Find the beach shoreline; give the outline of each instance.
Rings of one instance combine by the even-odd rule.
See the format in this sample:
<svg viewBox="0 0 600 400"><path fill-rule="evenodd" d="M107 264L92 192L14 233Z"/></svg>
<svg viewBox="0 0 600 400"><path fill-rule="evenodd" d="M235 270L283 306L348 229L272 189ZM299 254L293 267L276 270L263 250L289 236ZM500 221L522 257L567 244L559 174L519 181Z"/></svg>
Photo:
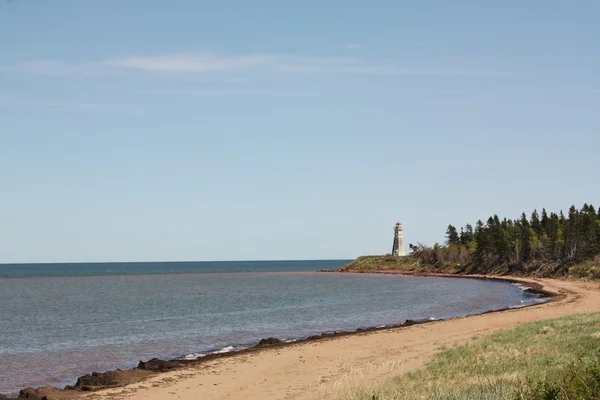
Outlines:
<svg viewBox="0 0 600 400"><path fill-rule="evenodd" d="M289 342L285 342L275 338L265 338L257 345L244 349L232 352L217 354L209 354L201 358L193 360L184 360L180 359L164 360L154 359L147 363L140 363L137 368L96 373L80 377L76 387L67 386L65 390L47 387L34 390L41 395L47 395L49 399L60 399L78 397L88 392L100 393L108 388L115 389L142 382L169 372L200 368L204 365L216 362L227 362L227 360L242 357L259 355L267 351L279 351L312 343L318 343L361 335L367 335L379 332L403 330L413 326L445 321L451 321L457 318L431 320L407 320L403 323L367 328L360 328L350 331L342 331L326 332ZM544 284L529 280L525 281L518 277L505 277L476 275L420 274L406 273L402 271L326 271L330 273L372 273L402 275L425 276L494 280L519 284L526 283L524 290L540 294L548 299L545 303L557 301L564 299L568 294L544 289ZM539 306L544 303L535 303L530 305L492 310L459 318L468 318L474 316L496 313Z"/></svg>
<svg viewBox="0 0 600 400"><path fill-rule="evenodd" d="M531 307L511 309L500 312L462 317L399 328L386 329L302 343L245 354L236 354L179 370L157 375L138 383L119 388L109 389L82 395L85 400L134 399L240 399L250 400L269 399L306 399L335 398L335 394L343 388L351 390L375 383L394 375L398 375L425 365L442 347L460 344L502 329L510 328L523 323L583 312L600 311L600 291L598 285L586 282L537 278L505 277L525 285L541 285L543 290L555 295L554 300Z"/></svg>

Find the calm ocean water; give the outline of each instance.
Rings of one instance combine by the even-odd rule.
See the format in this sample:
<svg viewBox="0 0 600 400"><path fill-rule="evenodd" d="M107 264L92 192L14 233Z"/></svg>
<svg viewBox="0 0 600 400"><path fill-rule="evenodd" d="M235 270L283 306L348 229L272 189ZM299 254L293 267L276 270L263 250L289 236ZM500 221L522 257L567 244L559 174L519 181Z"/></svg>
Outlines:
<svg viewBox="0 0 600 400"><path fill-rule="evenodd" d="M63 264L0 265L0 393L13 393L26 386L73 384L77 376L96 371L133 367L138 361L153 358L198 357L211 352L226 352L255 344L262 338L272 336L284 339L295 339L334 330L348 330L403 322L407 319L446 318L529 304L539 300L509 283L461 279L317 273L321 269L331 269L346 264L347 260L317 261Z"/></svg>

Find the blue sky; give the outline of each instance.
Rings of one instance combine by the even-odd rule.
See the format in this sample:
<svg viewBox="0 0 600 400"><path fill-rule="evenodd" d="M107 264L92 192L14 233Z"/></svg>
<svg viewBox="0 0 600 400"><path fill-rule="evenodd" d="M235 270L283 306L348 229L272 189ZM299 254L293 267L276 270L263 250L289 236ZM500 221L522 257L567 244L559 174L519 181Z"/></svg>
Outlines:
<svg viewBox="0 0 600 400"><path fill-rule="evenodd" d="M510 217L542 207L555 211L588 202L600 204L600 184L597 177L600 136L600 4L596 1L327 1L160 1L2 0L0 10L0 262L289 259L345 258L391 251L394 222L403 221L407 243L443 241L447 224L461 225L495 213Z"/></svg>

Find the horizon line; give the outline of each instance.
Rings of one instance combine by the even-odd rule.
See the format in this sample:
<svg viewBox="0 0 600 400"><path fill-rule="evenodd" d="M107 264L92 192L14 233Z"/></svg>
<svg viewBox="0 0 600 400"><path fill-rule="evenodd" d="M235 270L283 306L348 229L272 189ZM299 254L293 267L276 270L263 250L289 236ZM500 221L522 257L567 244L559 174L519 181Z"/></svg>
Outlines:
<svg viewBox="0 0 600 400"><path fill-rule="evenodd" d="M10 265L47 265L70 264L133 264L156 263L218 263L241 262L291 262L314 261L344 261L356 259L356 257L351 258L327 258L305 259L271 259L239 260L175 260L167 261L163 260L153 261L57 261L35 262L0 262L0 267Z"/></svg>

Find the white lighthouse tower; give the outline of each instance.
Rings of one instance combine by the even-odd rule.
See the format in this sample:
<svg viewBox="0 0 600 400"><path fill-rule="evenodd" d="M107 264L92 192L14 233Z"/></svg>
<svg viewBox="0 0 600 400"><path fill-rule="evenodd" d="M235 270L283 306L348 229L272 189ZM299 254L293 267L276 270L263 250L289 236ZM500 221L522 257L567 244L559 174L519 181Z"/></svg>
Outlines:
<svg viewBox="0 0 600 400"><path fill-rule="evenodd" d="M406 251L404 246L404 242L403 231L401 223L397 222L394 229L394 238L392 252L392 256L406 256Z"/></svg>

